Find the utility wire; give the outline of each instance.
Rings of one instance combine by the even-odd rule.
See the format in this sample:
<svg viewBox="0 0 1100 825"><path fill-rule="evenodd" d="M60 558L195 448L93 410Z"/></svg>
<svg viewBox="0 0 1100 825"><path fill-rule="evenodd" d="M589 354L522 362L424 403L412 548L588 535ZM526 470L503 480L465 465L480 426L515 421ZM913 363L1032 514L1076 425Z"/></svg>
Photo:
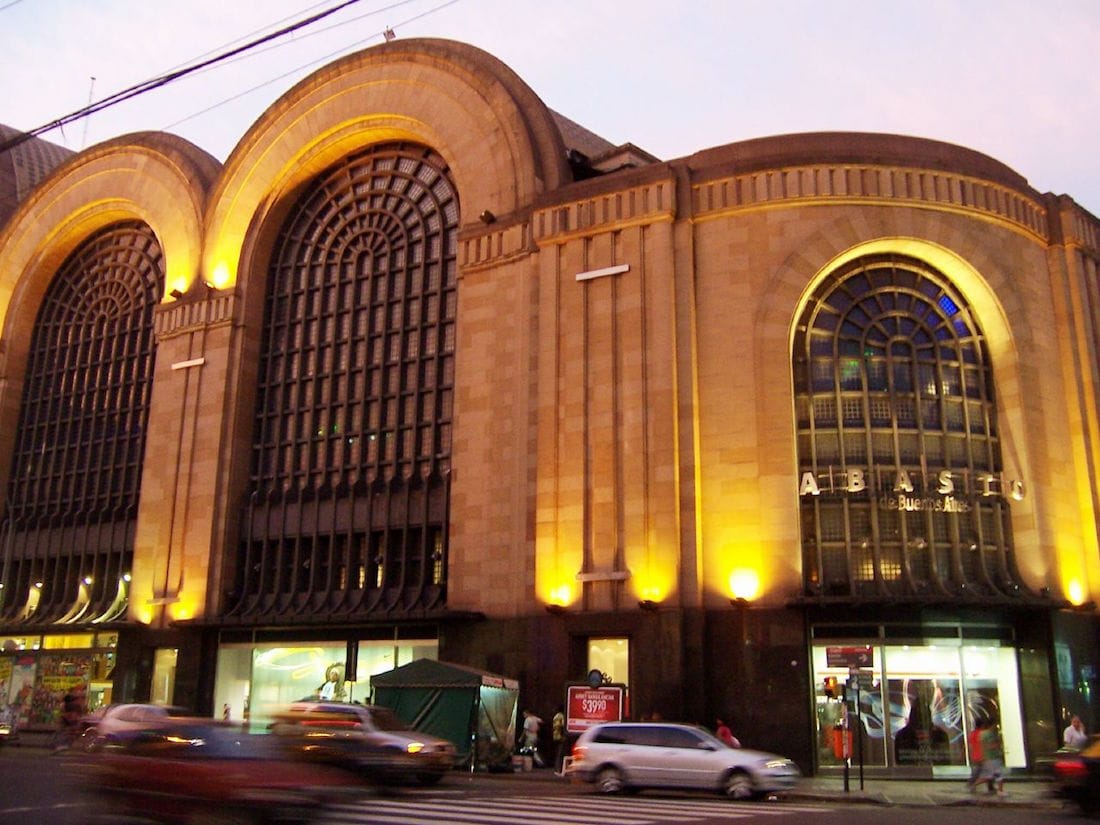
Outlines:
<svg viewBox="0 0 1100 825"><path fill-rule="evenodd" d="M386 30L382 30L294 68L280 75L276 76L210 106L186 116L163 127L165 131L228 104L277 81L296 74L302 70L319 63L327 62L344 53L382 36ZM399 27L434 13L460 1L458 0L446 0L446 2L397 23L393 26ZM403 0L384 10L404 4L413 0ZM375 13L375 12L354 19L361 19ZM336 27L332 26L323 31Z"/></svg>
<svg viewBox="0 0 1100 825"><path fill-rule="evenodd" d="M293 42L300 43L309 38L344 27L365 19L394 9L410 3L420 2L420 0L399 0L391 4L328 26L305 33ZM249 53L237 55L231 62L235 64L267 53L276 49L284 47L287 43L274 43L264 48ZM402 25L406 22L418 19L443 7L438 7L408 19L397 25ZM382 34L380 31L377 35L372 35L357 42L353 46L369 41ZM296 69L271 79L276 80L288 76ZM317 60L308 62L302 66L308 66L327 58L321 58ZM199 71L204 72L217 67L207 66ZM272 81L266 81L255 88L260 88ZM336 54L351 47L346 47L331 54Z"/></svg>
<svg viewBox="0 0 1100 825"><path fill-rule="evenodd" d="M312 24L360 1L356 0L345 0L340 4L291 24L243 45L201 62L172 71L123 90L83 108L27 132L20 133L6 141L0 142L0 153L10 150L32 138L56 128L63 128L67 124L172 82L180 78L229 59L247 51Z"/></svg>

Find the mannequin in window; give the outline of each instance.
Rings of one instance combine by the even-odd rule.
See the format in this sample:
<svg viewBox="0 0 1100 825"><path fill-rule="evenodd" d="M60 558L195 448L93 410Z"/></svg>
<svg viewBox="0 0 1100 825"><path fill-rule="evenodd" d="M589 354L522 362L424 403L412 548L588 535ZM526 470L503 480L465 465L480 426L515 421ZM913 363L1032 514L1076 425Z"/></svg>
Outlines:
<svg viewBox="0 0 1100 825"><path fill-rule="evenodd" d="M326 680L318 689L318 695L321 700L328 701L343 701L345 697L345 692L340 665L334 664L329 666L326 672Z"/></svg>

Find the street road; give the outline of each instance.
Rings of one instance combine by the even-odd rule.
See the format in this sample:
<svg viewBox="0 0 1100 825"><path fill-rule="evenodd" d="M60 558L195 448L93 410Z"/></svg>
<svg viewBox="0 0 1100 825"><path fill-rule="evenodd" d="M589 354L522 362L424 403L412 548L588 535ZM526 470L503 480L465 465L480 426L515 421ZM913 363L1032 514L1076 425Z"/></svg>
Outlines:
<svg viewBox="0 0 1100 825"><path fill-rule="evenodd" d="M718 825L722 823L765 825L874 825L904 820L905 825L1083 825L1088 821L1071 810L1038 810L1005 804L926 807L898 807L850 803L841 798L812 803L789 800L741 804L706 794L644 792L636 795L602 796L588 788L543 776L454 774L435 788L373 792L357 802L344 804L320 814L314 825L558 825ZM123 820L96 806L72 769L75 760L28 749L0 749L0 822L59 825L123 825Z"/></svg>

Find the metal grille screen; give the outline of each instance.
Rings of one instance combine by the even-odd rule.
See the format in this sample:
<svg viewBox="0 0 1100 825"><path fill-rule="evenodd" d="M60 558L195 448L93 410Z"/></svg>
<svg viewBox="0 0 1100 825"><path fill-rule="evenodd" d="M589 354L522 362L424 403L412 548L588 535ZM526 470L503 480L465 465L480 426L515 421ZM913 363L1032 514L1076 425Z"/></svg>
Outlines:
<svg viewBox="0 0 1100 825"><path fill-rule="evenodd" d="M314 180L292 210L276 242L268 278L253 452L252 486L244 517L245 533L227 618L278 613L281 621L425 611L444 604L454 376L458 202L443 159L423 146L390 143L347 158Z"/></svg>
<svg viewBox="0 0 1100 825"><path fill-rule="evenodd" d="M101 230L73 252L52 280L37 316L27 368L3 522L2 612L5 620L44 622L100 622L125 616L155 346L153 328L154 310L165 286L161 248L149 227L140 223L120 223Z"/></svg>
<svg viewBox="0 0 1100 825"><path fill-rule="evenodd" d="M807 595L927 599L997 600L1021 595L1009 531L1009 501L1014 490L1003 478L990 361L981 331L966 302L945 277L920 262L902 258L864 258L831 275L816 292L799 320L793 352L800 469L801 526Z"/></svg>

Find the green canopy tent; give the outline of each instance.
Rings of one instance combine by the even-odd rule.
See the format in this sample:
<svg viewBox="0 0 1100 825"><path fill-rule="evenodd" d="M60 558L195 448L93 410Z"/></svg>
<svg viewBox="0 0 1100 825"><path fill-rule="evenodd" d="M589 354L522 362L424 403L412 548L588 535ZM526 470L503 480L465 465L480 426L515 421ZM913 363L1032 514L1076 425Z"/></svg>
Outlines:
<svg viewBox="0 0 1100 825"><path fill-rule="evenodd" d="M473 769L479 766L493 768L509 766L515 741L518 694L519 686L516 680L456 664L427 659L418 659L406 665L371 677L372 703L391 708L401 720L415 729L449 740L455 744L458 755Z"/></svg>

